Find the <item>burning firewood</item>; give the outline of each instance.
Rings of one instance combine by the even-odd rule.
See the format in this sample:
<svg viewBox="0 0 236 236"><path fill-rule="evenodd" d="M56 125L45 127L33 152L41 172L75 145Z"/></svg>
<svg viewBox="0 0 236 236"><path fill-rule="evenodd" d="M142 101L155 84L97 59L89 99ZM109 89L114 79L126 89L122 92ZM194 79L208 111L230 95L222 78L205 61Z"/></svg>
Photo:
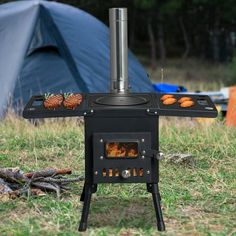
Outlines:
<svg viewBox="0 0 236 236"><path fill-rule="evenodd" d="M78 182L84 180L80 177L72 178L65 178L64 175L72 174L72 170L68 168L62 169L57 169L51 168L34 172L24 173L18 168L0 168L0 199L13 199L20 196L25 195L32 195L43 196L46 192L51 191L56 192L58 198L60 196L62 191L70 189L67 185L73 182Z"/></svg>

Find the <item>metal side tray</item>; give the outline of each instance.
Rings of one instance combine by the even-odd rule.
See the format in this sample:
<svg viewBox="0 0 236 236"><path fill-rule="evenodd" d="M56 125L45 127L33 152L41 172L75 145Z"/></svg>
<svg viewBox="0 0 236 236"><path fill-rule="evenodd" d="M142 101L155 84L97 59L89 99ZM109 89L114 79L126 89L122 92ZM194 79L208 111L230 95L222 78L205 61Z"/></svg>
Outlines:
<svg viewBox="0 0 236 236"><path fill-rule="evenodd" d="M86 105L85 107L86 101L86 96L82 94L82 102L74 109L68 109L63 106L63 104L57 108L53 109L46 109L44 106L44 101L45 99L43 95L40 95L36 96L32 96L27 104L24 109L23 113L23 117L27 119L38 118L44 118L63 117L82 116L83 116L86 111Z"/></svg>
<svg viewBox="0 0 236 236"><path fill-rule="evenodd" d="M167 94L159 93L161 94L156 94L156 100L158 109L157 110L158 115L163 116L173 116L194 117L204 117L213 118L217 117L218 113L218 112L214 104L211 100L209 96L205 95L187 94L175 93ZM162 100L166 97L162 97L165 95L172 95L170 96L176 100L166 100ZM180 102L185 99L192 102L182 103ZM167 104L172 102L175 101L175 102L171 104ZM191 104L190 107L186 105Z"/></svg>

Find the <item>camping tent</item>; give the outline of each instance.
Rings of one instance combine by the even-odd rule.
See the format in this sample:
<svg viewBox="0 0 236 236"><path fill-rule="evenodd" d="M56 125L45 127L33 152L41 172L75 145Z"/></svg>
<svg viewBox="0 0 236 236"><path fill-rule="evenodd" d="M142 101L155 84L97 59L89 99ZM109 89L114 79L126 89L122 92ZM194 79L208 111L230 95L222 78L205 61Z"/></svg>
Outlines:
<svg viewBox="0 0 236 236"><path fill-rule="evenodd" d="M9 100L14 107L20 104L24 105L28 100L31 95L36 94L67 92L109 92L109 87L110 65L109 30L105 25L92 16L85 12L76 8L67 5L54 2L40 1L18 1L0 5L0 83L1 87L0 102L0 116L2 116L9 105ZM142 92L153 91L151 83L144 69L134 56L129 51L129 79L132 92Z"/></svg>

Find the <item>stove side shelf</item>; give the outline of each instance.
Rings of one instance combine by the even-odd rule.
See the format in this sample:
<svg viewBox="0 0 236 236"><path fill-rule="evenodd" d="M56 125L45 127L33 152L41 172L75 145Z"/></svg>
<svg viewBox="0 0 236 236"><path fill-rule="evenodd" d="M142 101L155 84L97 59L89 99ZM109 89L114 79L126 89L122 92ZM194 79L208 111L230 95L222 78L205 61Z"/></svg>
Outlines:
<svg viewBox="0 0 236 236"><path fill-rule="evenodd" d="M187 117L199 117L212 118L216 118L218 114L218 112L214 104L211 100L209 96L203 95L182 94L178 93L175 94L171 93L177 100L176 104L170 105L164 105L161 100L161 97L165 94L156 94L157 109L154 111L160 116L168 116ZM191 97L191 98L194 103L194 105L190 107L184 108L180 107L180 105L177 101L182 97ZM153 110L149 113L153 114Z"/></svg>
<svg viewBox="0 0 236 236"><path fill-rule="evenodd" d="M83 94L83 100L81 104L74 110L67 109L62 106L54 110L49 110L44 108L43 103L44 97L43 95L40 95L36 96L32 96L27 104L24 109L23 113L23 117L27 119L42 118L49 118L64 117L83 116L85 111L86 111L86 103L87 103L85 94L84 96Z"/></svg>

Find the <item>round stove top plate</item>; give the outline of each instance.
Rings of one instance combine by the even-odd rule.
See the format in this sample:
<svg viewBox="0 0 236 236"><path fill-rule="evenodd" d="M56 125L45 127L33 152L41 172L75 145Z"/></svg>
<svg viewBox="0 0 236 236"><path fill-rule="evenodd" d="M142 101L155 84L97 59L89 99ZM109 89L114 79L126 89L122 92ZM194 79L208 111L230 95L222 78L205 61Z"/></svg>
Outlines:
<svg viewBox="0 0 236 236"><path fill-rule="evenodd" d="M96 99L95 102L96 103L101 105L114 106L130 106L141 105L147 103L149 100L146 98L141 96L123 95L109 95L105 96L102 96Z"/></svg>

